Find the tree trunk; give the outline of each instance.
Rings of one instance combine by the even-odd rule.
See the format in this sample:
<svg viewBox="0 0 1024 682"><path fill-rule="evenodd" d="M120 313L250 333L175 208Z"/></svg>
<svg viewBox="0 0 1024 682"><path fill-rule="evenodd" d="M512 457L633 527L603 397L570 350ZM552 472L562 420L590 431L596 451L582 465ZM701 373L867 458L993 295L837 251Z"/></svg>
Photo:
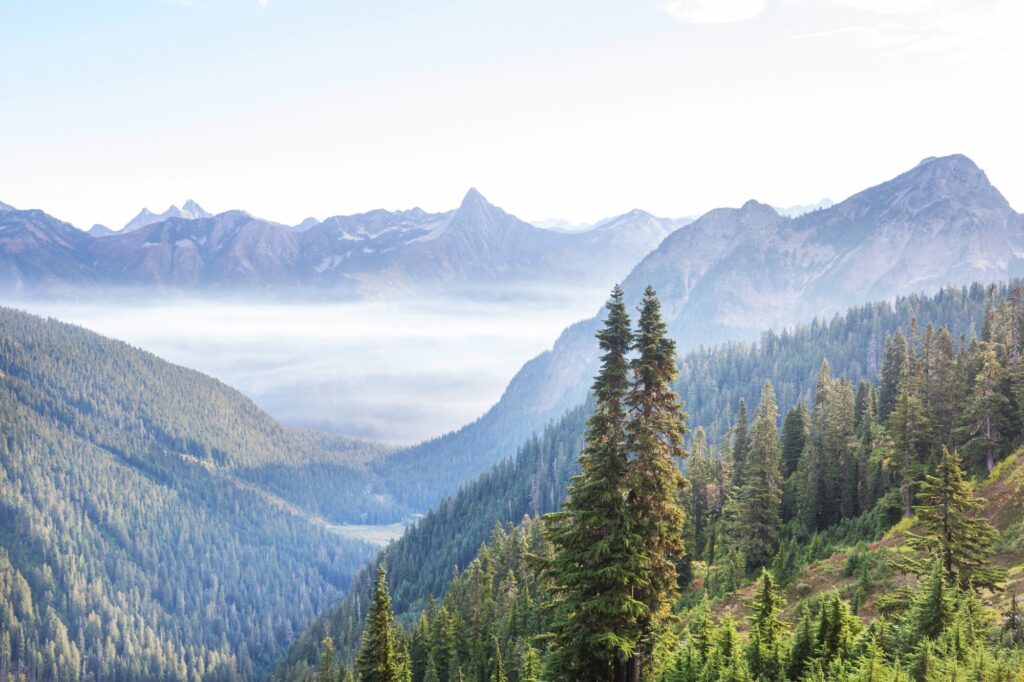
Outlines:
<svg viewBox="0 0 1024 682"><path fill-rule="evenodd" d="M910 460L910 454L909 449L904 449L903 482L900 490L904 505L904 518L910 518L913 516L911 488L909 476Z"/></svg>
<svg viewBox="0 0 1024 682"><path fill-rule="evenodd" d="M634 656L630 658L627 664L628 671L627 674L627 682L640 682L641 678L641 669L639 657L634 655Z"/></svg>
<svg viewBox="0 0 1024 682"><path fill-rule="evenodd" d="M992 441L991 415L986 415L986 438L988 442L988 446L986 456L986 466L989 473L993 471L995 463L994 462L994 455Z"/></svg>

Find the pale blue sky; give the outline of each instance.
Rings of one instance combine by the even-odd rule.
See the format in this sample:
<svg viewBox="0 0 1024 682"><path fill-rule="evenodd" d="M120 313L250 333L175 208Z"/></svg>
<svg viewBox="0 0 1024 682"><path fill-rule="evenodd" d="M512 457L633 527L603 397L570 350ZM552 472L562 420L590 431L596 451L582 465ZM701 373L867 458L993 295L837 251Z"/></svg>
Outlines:
<svg viewBox="0 0 1024 682"><path fill-rule="evenodd" d="M639 207L664 215L685 215L754 198L777 204L810 203L826 196L837 199L910 167L924 156L962 152L974 157L1019 210L1024 209L1024 136L1020 132L1024 52L1018 33L1024 14L1017 0L585 0L304 2L297 0L150 0L75 2L0 0L0 200L22 207L40 207L83 228L100 221L118 228L144 205L158 211L191 197L213 211L239 207L283 223L379 207L445 209L455 205L470 185L520 217L589 220Z"/></svg>

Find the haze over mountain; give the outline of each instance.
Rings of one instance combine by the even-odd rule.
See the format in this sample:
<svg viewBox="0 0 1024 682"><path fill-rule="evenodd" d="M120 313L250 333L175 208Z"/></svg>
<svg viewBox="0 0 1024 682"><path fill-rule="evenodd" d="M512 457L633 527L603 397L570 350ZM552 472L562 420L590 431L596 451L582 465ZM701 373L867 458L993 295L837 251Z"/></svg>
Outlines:
<svg viewBox="0 0 1024 682"><path fill-rule="evenodd" d="M602 223L589 230L572 234L537 228L490 204L473 188L456 210L434 214L417 209L401 211L378 210L350 216L335 216L319 222L308 220L293 228L256 218L242 211L229 211L212 217L192 201L157 216L145 210L119 232L83 241L73 227L38 211L8 211L0 215L0 281L20 292L60 293L85 287L155 287L178 290L281 291L304 289L346 295L387 295L416 289L452 286L541 285L609 286L681 224L636 210Z"/></svg>
<svg viewBox="0 0 1024 682"><path fill-rule="evenodd" d="M658 291L669 333L682 351L729 340L754 339L763 330L825 317L870 300L893 300L897 295L934 292L943 286L1000 280L1024 275L1024 216L1014 211L981 170L964 155L928 159L895 178L861 192L832 207L789 218L754 200L738 208L715 209L666 238L657 249L644 258L622 282L631 309L635 306L647 285ZM389 461L388 466L415 466L426 479L432 475L431 461L463 462L464 475L423 483L447 495L514 450L529 435L585 400L597 360L594 336L600 322L597 317L568 327L549 350L526 363L511 381L500 401L478 420L456 432L408 450Z"/></svg>

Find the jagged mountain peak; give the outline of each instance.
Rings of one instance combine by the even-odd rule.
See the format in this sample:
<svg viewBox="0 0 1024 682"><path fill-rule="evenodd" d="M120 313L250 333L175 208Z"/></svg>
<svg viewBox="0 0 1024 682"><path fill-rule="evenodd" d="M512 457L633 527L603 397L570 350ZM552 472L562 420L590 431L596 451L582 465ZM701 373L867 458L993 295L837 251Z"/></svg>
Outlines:
<svg viewBox="0 0 1024 682"><path fill-rule="evenodd" d="M210 214L201 207L198 203L191 199L188 199L181 207L180 212L183 216L190 217L190 216L199 217L209 217Z"/></svg>
<svg viewBox="0 0 1024 682"><path fill-rule="evenodd" d="M458 209L453 213L448 225L449 231L460 232L488 232L509 227L515 225L531 230L540 230L535 227L517 219L500 208L493 205L475 188L469 188Z"/></svg>
<svg viewBox="0 0 1024 682"><path fill-rule="evenodd" d="M208 212L192 199L188 199L180 209L174 204L170 205L165 211L159 214L154 213L147 208L143 208L138 215L125 225L121 232L133 232L154 223L160 222L172 218L180 218L191 220L212 217L212 214Z"/></svg>
<svg viewBox="0 0 1024 682"><path fill-rule="evenodd" d="M457 212L472 211L481 211L492 210L496 208L486 199L480 191L475 188L471 187L466 193L457 211Z"/></svg>

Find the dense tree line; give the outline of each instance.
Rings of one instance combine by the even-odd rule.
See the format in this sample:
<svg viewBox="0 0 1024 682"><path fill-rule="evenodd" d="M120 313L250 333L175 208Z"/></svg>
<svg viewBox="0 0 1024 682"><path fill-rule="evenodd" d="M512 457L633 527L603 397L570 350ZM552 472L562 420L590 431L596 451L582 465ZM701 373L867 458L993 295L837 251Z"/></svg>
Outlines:
<svg viewBox="0 0 1024 682"><path fill-rule="evenodd" d="M812 404L796 403L780 422L773 383L766 380L750 420L743 402L731 430L715 443L699 428L690 441L688 485L663 465L679 454L686 421L668 385L676 367L649 291L635 336L615 292L599 340L604 353L577 474L561 511L550 515L520 571L476 589L512 593L508 585L528 584L530 611L516 642L494 636L495 621L481 621L479 603L464 621L428 609L413 632L389 625L399 651L384 677L368 677L365 666L354 671L365 679L530 680L548 679L635 680L1019 680L1024 671L1015 598L1000 627L980 596L1000 587L1007 575L991 561L1000 534L983 518L968 476L988 474L1024 439L1024 410L1016 398L1024 393L1024 318L1017 289L1001 300L991 290L980 338L955 342L947 329L911 323L884 342L878 383L835 377L827 360L820 365ZM902 517L908 518L907 550L888 567L917 577L917 587L878 596L879 615L868 623L856 615L857 605L832 592L802 604L795 622L785 622L780 587L836 547L877 537ZM711 603L732 595L759 575L751 603L752 617L741 629L730 616L714 617ZM438 620L440 648L425 657L412 643L430 641L432 619ZM502 651L520 652L519 664L508 665ZM498 617L519 612L519 605L506 604ZM374 638L367 633L361 651L374 648ZM374 604L388 587L379 579ZM496 545L509 535L499 530L493 536ZM868 579L858 586L869 591L877 587ZM439 677L440 658L450 662ZM520 533L536 534L529 522Z"/></svg>
<svg viewBox="0 0 1024 682"><path fill-rule="evenodd" d="M694 430L687 467L701 466L701 446L709 453L709 467L722 469L722 444L710 459L710 442L727 440L738 426L737 407L746 402L756 406L765 378L772 382L780 414L786 414L782 428L782 465L788 478L802 449L803 427L798 428L790 410L795 404L806 421L810 418L805 405L814 397L822 361L827 357L834 370L851 381L877 380L887 337L916 320L949 329L952 339L973 339L984 328L988 302L1005 300L1011 286L998 286L992 291L976 286L946 289L932 296L903 296L893 303L876 303L850 309L845 315L780 332L765 333L758 344L732 343L688 353L679 359L679 376L672 384L690 413L689 423L703 425ZM431 595L442 595L456 567L466 566L481 543L487 539L494 521L505 522L557 510L577 469L576 457L583 446L586 421L594 402L574 410L521 447L515 458L506 461L430 513L383 553L382 560L389 568L396 614L401 622L413 622ZM315 668L320 644L325 635L331 634L340 660L351 660L358 642L373 582L373 572L363 571L345 602L304 633L274 674L280 679L297 680ZM878 535L892 522L888 510L878 510L869 515L842 522L818 537L817 545L791 554L788 563L817 558L831 546ZM715 506L715 518L687 516L687 524L713 525L725 500L720 488L709 488L707 503ZM784 495L784 516L789 519L793 495ZM726 571L717 570L712 578L730 581Z"/></svg>
<svg viewBox="0 0 1024 682"><path fill-rule="evenodd" d="M373 556L373 547L341 537L306 517L306 511L286 507L237 473L237 467L258 468L263 461L300 469L304 462L318 462L356 472L372 451L355 449L346 455L339 440L322 452L316 438L280 427L235 392L214 381L75 327L3 309L0 313L0 680L9 674L37 680L252 679L261 676L308 623L341 597L356 573Z"/></svg>

